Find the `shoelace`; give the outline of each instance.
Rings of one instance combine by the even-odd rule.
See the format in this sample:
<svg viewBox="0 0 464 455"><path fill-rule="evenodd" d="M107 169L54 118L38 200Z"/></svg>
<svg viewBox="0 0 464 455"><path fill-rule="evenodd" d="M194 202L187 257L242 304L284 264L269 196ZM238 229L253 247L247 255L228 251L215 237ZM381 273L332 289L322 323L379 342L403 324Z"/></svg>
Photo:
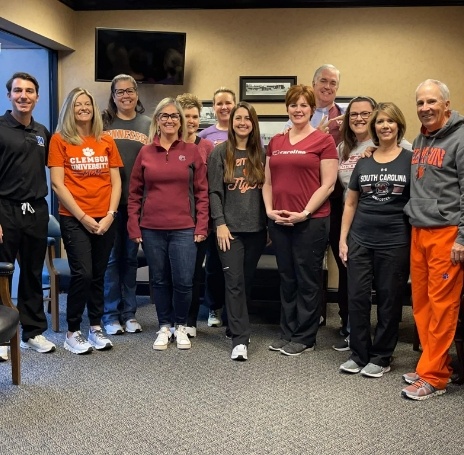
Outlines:
<svg viewBox="0 0 464 455"><path fill-rule="evenodd" d="M105 339L105 335L104 337L103 333L101 329L100 330L96 330L92 331L92 334L94 334L96 338L101 339L99 340L103 340Z"/></svg>
<svg viewBox="0 0 464 455"><path fill-rule="evenodd" d="M80 332L77 332L74 336L75 339L77 343L82 344L88 343L87 342L87 341Z"/></svg>
<svg viewBox="0 0 464 455"><path fill-rule="evenodd" d="M431 389L431 385L427 382L424 380L420 378L411 385L417 389L421 389L419 388L425 387Z"/></svg>
<svg viewBox="0 0 464 455"><path fill-rule="evenodd" d="M35 213L35 211L31 205L27 202L23 202L22 204L21 202L21 208L23 215L25 215L27 210L31 214Z"/></svg>

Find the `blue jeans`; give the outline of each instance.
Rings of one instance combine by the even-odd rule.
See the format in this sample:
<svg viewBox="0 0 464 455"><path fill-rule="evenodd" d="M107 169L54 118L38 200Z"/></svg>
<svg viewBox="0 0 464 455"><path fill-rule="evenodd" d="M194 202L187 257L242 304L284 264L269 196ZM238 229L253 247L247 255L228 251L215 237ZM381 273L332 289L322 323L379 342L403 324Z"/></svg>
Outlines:
<svg viewBox="0 0 464 455"><path fill-rule="evenodd" d="M143 249L151 272L154 298L160 327L174 325L186 325L187 317L192 297L192 287L197 249L194 242L194 229L168 230L155 230L142 228Z"/></svg>
<svg viewBox="0 0 464 455"><path fill-rule="evenodd" d="M137 307L136 294L136 279L138 263L137 256L139 245L129 239L127 229L127 222L128 218L126 206L119 208L116 223L116 231L114 244L110 256L105 274L104 289L104 313L102 319L103 324L108 324L114 322L119 322L123 324L130 319L134 319Z"/></svg>

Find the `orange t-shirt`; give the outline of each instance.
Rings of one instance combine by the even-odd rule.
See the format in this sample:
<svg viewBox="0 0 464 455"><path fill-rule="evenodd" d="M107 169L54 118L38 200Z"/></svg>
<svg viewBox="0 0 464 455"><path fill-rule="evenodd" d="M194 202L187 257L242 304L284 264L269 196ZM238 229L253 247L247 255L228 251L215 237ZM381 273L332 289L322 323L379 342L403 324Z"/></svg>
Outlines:
<svg viewBox="0 0 464 455"><path fill-rule="evenodd" d="M112 189L110 173L110 168L123 167L123 163L114 140L107 134L102 135L101 139L98 143L95 138L90 136L84 138L84 142L79 145L73 145L65 142L59 133L55 133L51 139L49 147L48 167L64 167L64 184L71 193L79 207L87 214L93 217L105 217L109 208ZM68 216L73 216L60 202L59 213Z"/></svg>

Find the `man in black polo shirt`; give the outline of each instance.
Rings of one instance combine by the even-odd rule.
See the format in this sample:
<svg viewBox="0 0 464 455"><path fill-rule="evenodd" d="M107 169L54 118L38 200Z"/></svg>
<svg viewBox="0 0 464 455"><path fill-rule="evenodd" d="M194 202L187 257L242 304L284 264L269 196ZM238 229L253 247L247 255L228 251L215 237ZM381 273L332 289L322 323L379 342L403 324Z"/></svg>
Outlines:
<svg viewBox="0 0 464 455"><path fill-rule="evenodd" d="M22 330L21 347L35 350L40 353L55 351L55 346L42 335L47 328L47 321L44 310L42 283L42 272L47 245L48 205L45 198L48 193L45 170L50 134L44 126L34 121L32 113L38 99L39 84L34 77L26 73L15 73L7 83L7 95L13 107L0 117L0 261L14 262L19 252L20 269L17 306L19 311ZM6 351L0 351L0 360L6 360Z"/></svg>

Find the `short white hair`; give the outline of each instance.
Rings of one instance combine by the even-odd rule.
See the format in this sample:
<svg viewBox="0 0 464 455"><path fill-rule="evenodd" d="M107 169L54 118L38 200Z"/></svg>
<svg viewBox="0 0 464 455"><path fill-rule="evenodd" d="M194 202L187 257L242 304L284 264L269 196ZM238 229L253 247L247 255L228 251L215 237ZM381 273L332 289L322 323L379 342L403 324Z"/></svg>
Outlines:
<svg viewBox="0 0 464 455"><path fill-rule="evenodd" d="M417 98L417 93L419 89L423 87L425 85L433 85L431 84L438 86L439 89L442 96L443 101L445 101L445 102L450 100L450 92L447 86L443 82L433 79L428 79L420 83L416 89L416 96Z"/></svg>

